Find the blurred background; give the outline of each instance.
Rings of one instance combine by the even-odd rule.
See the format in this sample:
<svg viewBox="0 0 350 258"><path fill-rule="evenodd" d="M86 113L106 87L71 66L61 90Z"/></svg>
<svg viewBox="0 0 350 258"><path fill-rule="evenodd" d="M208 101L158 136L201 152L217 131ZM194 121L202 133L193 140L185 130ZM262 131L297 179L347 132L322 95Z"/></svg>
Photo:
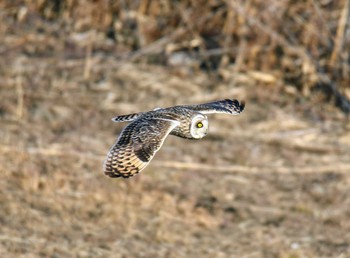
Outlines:
<svg viewBox="0 0 350 258"><path fill-rule="evenodd" d="M267 257L286 258L313 257L350 257L350 139L348 115L350 111L350 49L349 0L305 0L301 1L243 0L174 1L72 0L1 0L0 8L0 257ZM112 123L111 118L118 115L181 104L195 104L224 98L235 98L246 101L246 109L240 116L210 115L210 134L200 141L190 141L170 136L147 168L140 174L128 180L107 178L102 172L102 161L125 124Z"/></svg>

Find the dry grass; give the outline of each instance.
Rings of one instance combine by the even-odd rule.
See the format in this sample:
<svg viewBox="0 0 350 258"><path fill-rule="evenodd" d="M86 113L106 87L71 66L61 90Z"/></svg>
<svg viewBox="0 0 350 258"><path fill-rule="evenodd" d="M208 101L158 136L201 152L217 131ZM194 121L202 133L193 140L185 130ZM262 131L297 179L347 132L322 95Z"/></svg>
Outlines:
<svg viewBox="0 0 350 258"><path fill-rule="evenodd" d="M0 257L272 257L281 258L314 257L350 257L350 144L349 123L347 119L349 90L349 1L103 1L1 1L0 6L0 234ZM197 142L170 137L147 169L139 175L129 180L112 180L102 175L101 167L104 156L123 126L109 121L114 115L185 103L198 103L227 97L246 99L247 110L239 117L216 115L211 117L210 135Z"/></svg>

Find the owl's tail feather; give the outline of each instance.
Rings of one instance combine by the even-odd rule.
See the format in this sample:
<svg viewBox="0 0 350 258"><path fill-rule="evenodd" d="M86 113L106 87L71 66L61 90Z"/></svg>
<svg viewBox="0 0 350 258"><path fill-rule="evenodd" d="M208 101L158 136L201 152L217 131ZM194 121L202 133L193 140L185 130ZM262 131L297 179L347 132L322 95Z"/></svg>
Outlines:
<svg viewBox="0 0 350 258"><path fill-rule="evenodd" d="M114 122L127 122L135 120L137 118L143 114L141 113L135 113L133 114L123 115L115 117L111 120Z"/></svg>

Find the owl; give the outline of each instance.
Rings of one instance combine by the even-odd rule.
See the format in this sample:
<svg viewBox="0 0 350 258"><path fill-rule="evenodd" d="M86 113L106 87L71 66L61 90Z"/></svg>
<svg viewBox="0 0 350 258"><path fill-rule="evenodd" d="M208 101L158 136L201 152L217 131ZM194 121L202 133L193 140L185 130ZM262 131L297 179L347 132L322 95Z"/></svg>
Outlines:
<svg viewBox="0 0 350 258"><path fill-rule="evenodd" d="M111 120L115 122L130 122L122 131L119 137L108 153L103 166L104 175L114 178L119 177L128 178L135 175L144 169L161 147L164 141L169 134L188 139L200 139L207 135L209 126L208 120L206 114L219 113L224 113L234 115L238 115L244 110L245 104L236 100L227 99L196 105L183 105L164 108L157 108L151 111L118 116Z"/></svg>

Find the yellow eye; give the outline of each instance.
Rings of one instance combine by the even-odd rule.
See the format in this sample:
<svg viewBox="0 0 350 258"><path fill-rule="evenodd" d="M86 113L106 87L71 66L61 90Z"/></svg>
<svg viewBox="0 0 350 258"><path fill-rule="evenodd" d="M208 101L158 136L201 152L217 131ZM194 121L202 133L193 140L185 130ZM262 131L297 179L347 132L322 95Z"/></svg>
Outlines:
<svg viewBox="0 0 350 258"><path fill-rule="evenodd" d="M203 127L203 123L202 122L198 122L196 125L197 128L202 128Z"/></svg>

